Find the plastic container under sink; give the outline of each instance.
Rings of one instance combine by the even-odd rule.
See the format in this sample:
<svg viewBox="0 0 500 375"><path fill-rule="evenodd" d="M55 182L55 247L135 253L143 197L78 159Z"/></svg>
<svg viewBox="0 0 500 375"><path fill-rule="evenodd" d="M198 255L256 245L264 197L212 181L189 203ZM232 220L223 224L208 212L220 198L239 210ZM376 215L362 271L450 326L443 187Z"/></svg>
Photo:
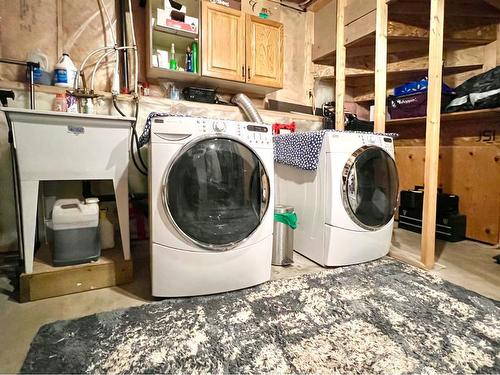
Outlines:
<svg viewBox="0 0 500 375"><path fill-rule="evenodd" d="M77 199L60 199L55 202L52 212L52 220L48 221L47 224L49 243L52 251L52 262L54 266L62 266L86 263L98 260L101 253L101 248L99 230L99 207L97 198L87 198L84 203Z"/></svg>

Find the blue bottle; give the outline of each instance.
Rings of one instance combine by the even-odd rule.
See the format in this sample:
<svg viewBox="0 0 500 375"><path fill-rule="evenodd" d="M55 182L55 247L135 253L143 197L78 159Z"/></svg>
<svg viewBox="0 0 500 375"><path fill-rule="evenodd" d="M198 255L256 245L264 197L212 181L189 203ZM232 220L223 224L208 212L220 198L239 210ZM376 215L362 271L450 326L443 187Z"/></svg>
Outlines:
<svg viewBox="0 0 500 375"><path fill-rule="evenodd" d="M188 72L193 72L192 55L191 48L188 46L186 50L186 65L185 70Z"/></svg>

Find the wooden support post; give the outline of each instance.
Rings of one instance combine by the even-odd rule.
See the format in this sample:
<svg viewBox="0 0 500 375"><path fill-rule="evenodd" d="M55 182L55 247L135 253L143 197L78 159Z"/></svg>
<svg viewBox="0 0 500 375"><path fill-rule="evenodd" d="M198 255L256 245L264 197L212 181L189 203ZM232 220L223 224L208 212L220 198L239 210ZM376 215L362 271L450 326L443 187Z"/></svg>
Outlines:
<svg viewBox="0 0 500 375"><path fill-rule="evenodd" d="M374 131L380 133L385 133L386 106L387 66L387 34L388 12L388 7L385 0L377 0L376 17L376 37L375 60L375 106L374 127Z"/></svg>
<svg viewBox="0 0 500 375"><path fill-rule="evenodd" d="M57 0L56 3L56 9L57 31L57 35L56 33L57 43L56 47L57 49L57 59L61 56L64 51L63 40L63 9L62 0Z"/></svg>
<svg viewBox="0 0 500 375"><path fill-rule="evenodd" d="M344 17L346 0L337 0L336 19L336 57L335 80L335 113L336 119L335 130L344 130L344 108L345 86L345 76L346 54L346 50L344 42Z"/></svg>
<svg viewBox="0 0 500 375"><path fill-rule="evenodd" d="M438 184L438 172L440 137L441 99L443 44L444 12L444 6L445 0L431 0L429 53L428 90L426 127L424 194L423 219L423 224L421 244L421 261L428 269L432 269L435 261L435 239L437 192Z"/></svg>

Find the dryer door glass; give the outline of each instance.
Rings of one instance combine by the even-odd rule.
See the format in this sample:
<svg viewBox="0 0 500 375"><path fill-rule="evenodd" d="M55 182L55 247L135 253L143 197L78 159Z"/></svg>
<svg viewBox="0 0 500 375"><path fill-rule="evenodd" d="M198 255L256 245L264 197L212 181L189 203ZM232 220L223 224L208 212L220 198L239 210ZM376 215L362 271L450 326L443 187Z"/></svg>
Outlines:
<svg viewBox="0 0 500 375"><path fill-rule="evenodd" d="M245 239L259 226L268 208L268 201L270 192L269 179L262 163L256 154L246 146L234 140L220 137L201 140L189 146L175 159L165 177L164 184L164 201L167 213L180 232L195 243L203 247L218 250L225 250Z"/></svg>
<svg viewBox="0 0 500 375"><path fill-rule="evenodd" d="M375 229L384 226L392 219L397 203L398 191L399 187L397 170L394 159L385 151L381 148L373 146L366 146L357 150L352 156L344 168L343 179L343 195L344 205L347 211L355 222L363 228L368 229Z"/></svg>

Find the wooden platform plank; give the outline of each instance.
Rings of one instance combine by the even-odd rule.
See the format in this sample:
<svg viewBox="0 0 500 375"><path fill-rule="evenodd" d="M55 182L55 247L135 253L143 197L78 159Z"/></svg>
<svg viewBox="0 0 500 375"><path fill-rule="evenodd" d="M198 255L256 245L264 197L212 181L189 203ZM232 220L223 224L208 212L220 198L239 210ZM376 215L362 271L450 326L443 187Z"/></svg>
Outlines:
<svg viewBox="0 0 500 375"><path fill-rule="evenodd" d="M124 260L121 247L118 246L113 249L103 250L101 257L95 262L83 264L58 267L51 266L50 252L47 246L43 246L35 255L33 273L27 274L23 272L20 276L20 301L25 302L70 294L129 283L133 280L133 265L132 260Z"/></svg>

